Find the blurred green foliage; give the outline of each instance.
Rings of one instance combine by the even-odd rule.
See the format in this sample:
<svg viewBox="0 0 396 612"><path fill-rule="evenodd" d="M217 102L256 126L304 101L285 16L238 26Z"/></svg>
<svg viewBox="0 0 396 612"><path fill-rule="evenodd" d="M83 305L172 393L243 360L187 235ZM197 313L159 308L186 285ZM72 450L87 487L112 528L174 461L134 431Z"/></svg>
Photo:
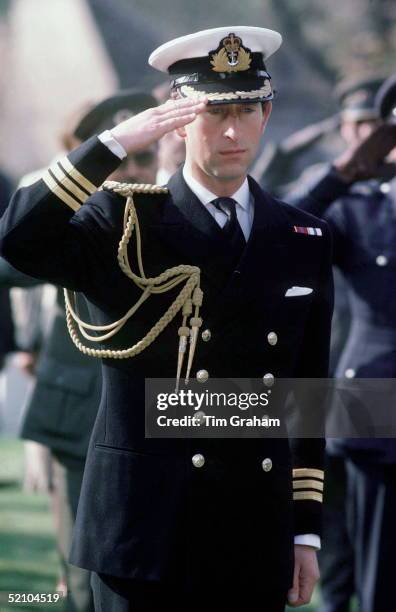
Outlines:
<svg viewBox="0 0 396 612"><path fill-rule="evenodd" d="M50 514L48 496L40 494L28 494L23 492L21 485L23 470L23 442L15 440L0 439L0 604L0 612L11 612L22 609L26 612L54 610L52 612L61 612L64 604L7 604L5 591L30 593L54 593L58 575L58 560L53 532L53 520Z"/></svg>

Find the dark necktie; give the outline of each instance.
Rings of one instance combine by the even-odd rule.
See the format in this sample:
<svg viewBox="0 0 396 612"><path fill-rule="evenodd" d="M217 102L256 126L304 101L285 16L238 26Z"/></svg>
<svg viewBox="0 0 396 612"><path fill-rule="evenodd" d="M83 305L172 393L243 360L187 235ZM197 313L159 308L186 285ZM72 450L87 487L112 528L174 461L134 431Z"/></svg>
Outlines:
<svg viewBox="0 0 396 612"><path fill-rule="evenodd" d="M246 241L237 217L236 210L236 201L228 197L221 197L223 198L218 198L212 201L212 203L215 207L228 215L228 219L223 227L223 231L226 236L235 255L235 262L238 262L246 245Z"/></svg>

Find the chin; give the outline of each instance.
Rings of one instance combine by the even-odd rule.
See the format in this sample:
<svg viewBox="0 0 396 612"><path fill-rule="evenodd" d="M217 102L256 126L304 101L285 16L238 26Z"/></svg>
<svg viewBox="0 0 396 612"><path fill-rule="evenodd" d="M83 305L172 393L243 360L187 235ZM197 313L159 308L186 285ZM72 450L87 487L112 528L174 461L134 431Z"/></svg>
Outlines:
<svg viewBox="0 0 396 612"><path fill-rule="evenodd" d="M229 165L231 166L218 168L215 174L217 178L225 180L236 180L247 175L247 169L245 166L233 165Z"/></svg>

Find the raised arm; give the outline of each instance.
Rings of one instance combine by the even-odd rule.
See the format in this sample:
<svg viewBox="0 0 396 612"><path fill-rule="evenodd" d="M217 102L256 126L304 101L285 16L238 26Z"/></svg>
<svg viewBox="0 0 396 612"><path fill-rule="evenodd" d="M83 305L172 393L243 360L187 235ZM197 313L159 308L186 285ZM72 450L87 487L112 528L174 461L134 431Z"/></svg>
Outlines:
<svg viewBox="0 0 396 612"><path fill-rule="evenodd" d="M86 283L89 262L92 256L90 242L86 238L83 227L76 217L76 213L107 177L120 164L120 159L101 143L97 137L93 137L46 170L42 178L29 187L23 187L17 190L0 222L0 247L1 255L20 271L36 278L81 291Z"/></svg>
<svg viewBox="0 0 396 612"><path fill-rule="evenodd" d="M91 282L93 270L98 266L98 257L106 246L110 220L101 218L97 210L90 216L84 208L111 196L106 193L95 193L105 180L120 164L121 158L111 150L110 146L94 136L46 170L41 179L32 185L18 190L11 201L0 223L0 254L19 270L31 276L79 291L84 291ZM205 109L205 100L186 100L170 101L154 109L148 109L114 127L111 138L128 153L139 150L162 137L165 133L194 120L197 114Z"/></svg>

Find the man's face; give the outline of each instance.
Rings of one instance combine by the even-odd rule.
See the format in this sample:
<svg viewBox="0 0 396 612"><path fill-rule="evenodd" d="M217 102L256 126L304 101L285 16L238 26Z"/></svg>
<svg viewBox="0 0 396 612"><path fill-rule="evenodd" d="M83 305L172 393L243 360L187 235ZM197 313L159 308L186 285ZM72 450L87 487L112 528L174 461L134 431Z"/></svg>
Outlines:
<svg viewBox="0 0 396 612"><path fill-rule="evenodd" d="M156 145L153 145L147 149L130 154L125 158L116 171L109 176L107 180L112 180L121 182L136 183L142 183L155 184L158 167L158 149Z"/></svg>
<svg viewBox="0 0 396 612"><path fill-rule="evenodd" d="M369 137L378 125L379 124L378 120L372 119L368 120L354 121L344 120L341 125L341 134L347 145L351 146L358 145L364 140Z"/></svg>
<svg viewBox="0 0 396 612"><path fill-rule="evenodd" d="M260 139L271 111L271 104L251 103L247 103L210 105L191 123L178 131L186 140L186 155L188 162L198 177L203 174L221 181L231 181L245 177L249 167L256 155L259 145Z"/></svg>

